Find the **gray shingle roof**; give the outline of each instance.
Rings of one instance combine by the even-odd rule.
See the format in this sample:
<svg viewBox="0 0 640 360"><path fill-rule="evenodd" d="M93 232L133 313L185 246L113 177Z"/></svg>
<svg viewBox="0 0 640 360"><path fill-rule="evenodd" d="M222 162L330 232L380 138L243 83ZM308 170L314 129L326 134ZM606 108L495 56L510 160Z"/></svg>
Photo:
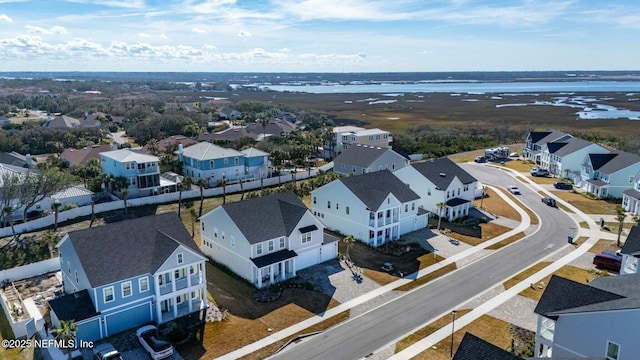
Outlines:
<svg viewBox="0 0 640 360"><path fill-rule="evenodd" d="M544 143L555 141L563 137L572 136L564 132L555 130L551 130L544 132L531 132L530 135L532 139L532 142L541 145L546 144Z"/></svg>
<svg viewBox="0 0 640 360"><path fill-rule="evenodd" d="M204 142L200 142L200 143L184 148L183 153L184 156L199 160L207 160L223 158L230 157L241 157L244 155L242 153L234 149L221 147L210 143Z"/></svg>
<svg viewBox="0 0 640 360"><path fill-rule="evenodd" d="M222 207L250 243L255 244L266 240L284 236L288 236L292 233L302 217L308 210L302 201L292 192L288 191L271 195L249 199L237 202L222 205Z"/></svg>
<svg viewBox="0 0 640 360"><path fill-rule="evenodd" d="M404 183L400 180L388 170L383 170L375 172L353 176L346 177L339 179L342 183L362 201L369 209L373 210L378 209L384 200L389 194L393 194L397 199L403 203L419 199L418 195L410 189L408 185Z"/></svg>
<svg viewBox="0 0 640 360"><path fill-rule="evenodd" d="M636 255L640 254L640 226L633 226L630 231L621 250L622 254L632 255Z"/></svg>
<svg viewBox="0 0 640 360"><path fill-rule="evenodd" d="M578 138L573 137L563 142L555 142L547 143L548 148L549 152L560 157L566 156L579 150L587 147L594 144L592 142Z"/></svg>
<svg viewBox="0 0 640 360"><path fill-rule="evenodd" d="M640 191L638 191L634 189L628 189L623 192L623 194L634 199L639 200L640 200Z"/></svg>
<svg viewBox="0 0 640 360"><path fill-rule="evenodd" d="M98 227L69 232L68 237L74 248L90 283L93 288L121 280L145 274L153 274L167 259L178 246L182 245L196 253L202 255L199 249L175 212L166 213L117 222Z"/></svg>
<svg viewBox="0 0 640 360"><path fill-rule="evenodd" d="M86 289L75 293L62 296L48 301L51 308L55 313L58 319L67 321L72 320L76 322L94 317L98 315L87 290Z"/></svg>
<svg viewBox="0 0 640 360"><path fill-rule="evenodd" d="M640 163L640 156L626 152L617 150L609 152L610 158L606 161L598 168L594 168L594 169L606 174L611 174L635 164Z"/></svg>
<svg viewBox="0 0 640 360"><path fill-rule="evenodd" d="M568 279L553 275L534 311L536 314L555 319L561 314L565 313L580 312L603 310L610 310L620 305L613 305L620 300L625 298L625 296L611 292L611 288L606 290L595 286L598 281L594 280L588 285L579 283ZM598 279L599 280L616 277L607 277Z"/></svg>
<svg viewBox="0 0 640 360"><path fill-rule="evenodd" d="M466 332L452 360L478 360L482 359L499 360L512 360L516 359L521 360L521 358L515 355L472 334L468 332Z"/></svg>
<svg viewBox="0 0 640 360"><path fill-rule="evenodd" d="M108 151L101 152L100 155L101 156L113 159L119 162L135 162L139 163L154 162L158 162L160 158L133 150L125 148L123 149Z"/></svg>
<svg viewBox="0 0 640 360"><path fill-rule="evenodd" d="M357 144L346 149L338 156L334 159L334 163L340 163L365 168L371 165L375 161L381 157L386 151L394 151L388 148L375 147Z"/></svg>
<svg viewBox="0 0 640 360"><path fill-rule="evenodd" d="M464 170L450 159L445 157L417 163L411 165L423 176L433 183L438 189L447 189L456 176L463 184L469 184L478 180Z"/></svg>

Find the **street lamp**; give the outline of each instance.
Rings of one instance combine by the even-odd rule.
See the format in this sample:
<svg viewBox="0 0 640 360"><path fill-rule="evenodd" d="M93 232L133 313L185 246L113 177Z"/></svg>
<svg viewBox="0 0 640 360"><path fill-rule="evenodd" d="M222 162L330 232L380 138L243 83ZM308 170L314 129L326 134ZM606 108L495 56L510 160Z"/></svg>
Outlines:
<svg viewBox="0 0 640 360"><path fill-rule="evenodd" d="M453 358L453 354L454 338L455 322L456 310L453 310L452 313L452 319L453 317L452 324L451 343L450 353L450 357Z"/></svg>

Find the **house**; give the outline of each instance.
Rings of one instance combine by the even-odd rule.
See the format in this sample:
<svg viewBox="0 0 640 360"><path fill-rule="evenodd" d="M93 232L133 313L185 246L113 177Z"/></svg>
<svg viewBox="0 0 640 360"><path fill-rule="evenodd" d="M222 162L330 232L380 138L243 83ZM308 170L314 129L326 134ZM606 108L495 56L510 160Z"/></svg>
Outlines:
<svg viewBox="0 0 640 360"><path fill-rule="evenodd" d="M257 138L257 134L247 132L247 130L243 127L234 127L215 133L204 133L198 134L197 141L204 141L213 143L216 140L221 140L229 142L233 142L238 141L244 138L248 138L253 141Z"/></svg>
<svg viewBox="0 0 640 360"><path fill-rule="evenodd" d="M20 221L24 220L24 205L18 194L11 199L7 198L11 196L6 194L4 180L11 178L18 178L22 179L27 176L34 176L37 172L37 170L23 167L8 165L0 163L0 192L3 192L7 197L6 201L7 205L11 205L12 210L11 215L11 221ZM32 212L40 212L51 209L51 201L50 197L45 197L45 198L32 205L29 209L27 216ZM0 215L0 219L5 222L6 211L3 211Z"/></svg>
<svg viewBox="0 0 640 360"><path fill-rule="evenodd" d="M378 129L368 129L352 126L338 126L333 128L333 135L330 142L323 144L324 154L324 158L332 158L340 154L345 149L355 144L362 144L379 147L391 148L393 139L391 136L390 132Z"/></svg>
<svg viewBox="0 0 640 360"><path fill-rule="evenodd" d="M477 360L481 359L502 360L522 360L522 358L510 352L488 342L466 331L463 338L454 355L453 360Z"/></svg>
<svg viewBox="0 0 640 360"><path fill-rule="evenodd" d="M540 167L548 170L551 175L562 176L569 178L573 178L572 180L577 183L576 179L580 176L572 176L579 171L579 166L581 162L587 154L603 154L609 151L601 146L593 143L589 141L573 137L571 138L561 141L548 142L542 145L539 159Z"/></svg>
<svg viewBox="0 0 640 360"><path fill-rule="evenodd" d="M377 147L359 144L357 144L346 149L334 159L334 172L343 175L356 174L360 174L387 169L393 171L407 166L409 161L406 158L389 148Z"/></svg>
<svg viewBox="0 0 640 360"><path fill-rule="evenodd" d="M534 311L538 316L538 321L536 334L535 357L549 357L561 359L578 358L615 359L621 360L632 359L640 359L640 349L637 345L637 330L640 311L640 273L621 276L607 276L594 279L586 285L553 275L543 293Z"/></svg>
<svg viewBox="0 0 640 360"><path fill-rule="evenodd" d="M481 183L449 158L444 157L437 159L415 163L394 172L401 182L407 184L419 196L418 205L425 210L444 217L450 221L468 215L469 211L473 206L477 190L481 188ZM439 208L438 204L445 204L444 207Z"/></svg>
<svg viewBox="0 0 640 360"><path fill-rule="evenodd" d="M155 143L155 149L148 143L142 147L142 151L149 154L154 155L154 151L157 154L165 154L174 153L178 148L181 144L184 148L198 143L199 141L190 138L183 135L173 135L166 138L159 140Z"/></svg>
<svg viewBox="0 0 640 360"><path fill-rule="evenodd" d="M94 197L94 193L83 186L75 185L77 186L72 186L55 194L51 195L52 202L58 201L60 205L60 209L64 209L65 206L74 205L79 207L83 206L90 205Z"/></svg>
<svg viewBox="0 0 640 360"><path fill-rule="evenodd" d="M35 160L30 154L23 155L14 151L9 152L4 152L0 153L0 163L8 165L26 168L31 168L34 166Z"/></svg>
<svg viewBox="0 0 640 360"><path fill-rule="evenodd" d="M127 198L133 198L156 195L160 193L161 182L160 178L159 159L158 157L127 149L121 149L100 153L102 171L108 175L115 178L120 177L126 178L129 186L125 189L128 191Z"/></svg>
<svg viewBox="0 0 640 360"><path fill-rule="evenodd" d="M74 320L78 329L76 335L79 340L94 341L150 322L161 323L203 310L207 308L205 263L207 259L200 251L176 213L171 212L112 223L103 226L68 232L57 245L65 294L50 301L52 327L59 327L61 320Z"/></svg>
<svg viewBox="0 0 640 360"><path fill-rule="evenodd" d="M638 273L638 265L640 257L640 226L633 226L630 231L625 241L623 246L620 251L622 255L622 260L620 272L619 271L620 275L629 274L633 274Z"/></svg>
<svg viewBox="0 0 640 360"><path fill-rule="evenodd" d="M640 172L635 175L632 181L632 188L623 191L622 200L622 207L626 210L624 211L630 212L637 216L640 215Z"/></svg>
<svg viewBox="0 0 640 360"><path fill-rule="evenodd" d="M634 189L634 183L636 175L640 172L640 156L622 151L617 150L604 154L589 154L583 159L581 170L581 181L579 186L583 187L586 191L593 194L599 198L622 198L624 191Z"/></svg>
<svg viewBox="0 0 640 360"><path fill-rule="evenodd" d="M93 127L99 127L103 124L101 123L106 120L106 116L105 114L100 112L98 113L93 113L89 114L88 112L85 112L83 117L80 121L80 127L86 127L84 128Z"/></svg>
<svg viewBox="0 0 640 360"><path fill-rule="evenodd" d="M397 240L402 235L426 227L427 221L427 212L417 206L421 198L404 183L388 170L374 172L341 178L312 191L312 212L328 229L335 230L343 234L352 235L357 239L373 246L379 246L388 241Z"/></svg>
<svg viewBox="0 0 640 360"><path fill-rule="evenodd" d="M264 127L260 122L247 123L245 127L247 133L251 134L251 137L259 141L263 140L265 137L274 136L284 136L296 130L298 126L293 123L284 120L278 119L269 119L266 125Z"/></svg>
<svg viewBox="0 0 640 360"><path fill-rule="evenodd" d="M65 115L59 115L53 118L49 113L47 116L47 122L43 123L42 127L51 128L77 128L81 127L81 120Z"/></svg>
<svg viewBox="0 0 640 360"><path fill-rule="evenodd" d="M60 159L64 161L71 166L87 165L89 161L93 159L100 160L100 154L108 151L117 150L117 144L112 145L100 144L84 147L81 149L68 148L63 151L60 155Z"/></svg>
<svg viewBox="0 0 640 360"><path fill-rule="evenodd" d="M302 201L292 192L285 192L221 205L200 218L201 227L202 251L216 261L228 267L234 272L259 288L295 276L297 271L337 257L338 238L324 233L324 226L306 207Z"/></svg>
<svg viewBox="0 0 640 360"><path fill-rule="evenodd" d="M218 112L218 116L219 120L225 120L242 119L242 113L236 110L235 110L228 106L223 106L216 112Z"/></svg>
<svg viewBox="0 0 640 360"><path fill-rule="evenodd" d="M567 140L573 136L570 135L561 131L552 130L548 131L530 132L527 136L525 146L522 151L523 157L526 160L532 161L539 164L541 154L542 146L548 142L561 142Z"/></svg>
<svg viewBox="0 0 640 360"><path fill-rule="evenodd" d="M180 145L177 152L179 158L183 163L183 175L198 179L206 179L208 186L216 186L219 179L225 179L231 182L243 181L264 178L269 176L270 163L268 158L269 154L253 148L247 149L241 152L230 148L226 148L206 142L200 142L200 143L184 148Z"/></svg>

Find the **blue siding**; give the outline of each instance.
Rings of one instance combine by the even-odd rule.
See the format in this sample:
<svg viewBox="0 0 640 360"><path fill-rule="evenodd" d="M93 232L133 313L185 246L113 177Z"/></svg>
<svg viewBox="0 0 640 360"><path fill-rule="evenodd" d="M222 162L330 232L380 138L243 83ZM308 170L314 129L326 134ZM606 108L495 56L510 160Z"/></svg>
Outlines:
<svg viewBox="0 0 640 360"><path fill-rule="evenodd" d="M263 156L258 156L260 157L255 157L245 158L245 165L251 167L257 167L261 166L265 164L265 157Z"/></svg>
<svg viewBox="0 0 640 360"><path fill-rule="evenodd" d="M65 293L69 294L86 289L91 289L89 282L85 275L84 271L80 264L80 262L70 240L65 240L59 248L59 252L61 261L61 269L63 280ZM93 301L93 291L88 291ZM76 281L76 271L78 275Z"/></svg>
<svg viewBox="0 0 640 360"><path fill-rule="evenodd" d="M148 277L149 289L141 294L139 287L139 277L133 278L99 287L96 290L96 295L97 311L103 312L111 308L138 301L153 294L153 281L152 276L146 275L140 277ZM114 297L113 301L105 303L104 298L104 288L114 287ZM123 298L122 288L122 284L129 281L131 282L131 295Z"/></svg>
<svg viewBox="0 0 640 360"><path fill-rule="evenodd" d="M76 323L77 329L76 335L78 340L89 341L93 341L101 339L100 332L100 318L95 318L86 322L82 322Z"/></svg>

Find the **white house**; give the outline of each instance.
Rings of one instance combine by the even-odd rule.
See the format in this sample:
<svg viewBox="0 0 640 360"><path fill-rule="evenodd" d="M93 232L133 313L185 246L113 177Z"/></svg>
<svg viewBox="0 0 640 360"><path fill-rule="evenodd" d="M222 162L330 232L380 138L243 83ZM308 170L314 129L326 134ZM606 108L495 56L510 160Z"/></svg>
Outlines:
<svg viewBox="0 0 640 360"><path fill-rule="evenodd" d="M328 229L336 230L345 235L352 235L357 239L373 246L379 246L388 241L397 240L402 235L425 227L427 223L427 212L418 206L420 197L405 184L388 170L384 170L375 172L340 178L311 192L313 214L323 222Z"/></svg>
<svg viewBox="0 0 640 360"><path fill-rule="evenodd" d="M568 178L572 178L574 173L578 173L581 162L587 154L603 154L609 152L606 148L583 139L572 137L565 140L559 141L548 142L543 145L540 154L540 167L548 170L550 174L555 175L564 176ZM575 182L575 178L571 179Z"/></svg>
<svg viewBox="0 0 640 360"><path fill-rule="evenodd" d="M534 311L538 316L534 357L566 359L582 358L627 360L640 359L640 349L637 338L638 320L640 316L640 294L637 290L640 286L640 273L621 276L607 276L594 279L586 285L553 275L546 287Z"/></svg>
<svg viewBox="0 0 640 360"><path fill-rule="evenodd" d="M640 171L640 156L617 150L604 154L588 154L583 160L581 168L581 185L586 191L595 195L599 198L622 198L625 191L634 189L636 176Z"/></svg>
<svg viewBox="0 0 640 360"><path fill-rule="evenodd" d="M411 188L420 197L418 205L426 210L444 217L450 221L468 215L469 211L473 207L476 191L481 186L477 179L472 176L448 158L444 157L438 159L415 163L394 172L397 177ZM446 204L441 210L437 206L442 203Z"/></svg>
<svg viewBox="0 0 640 360"><path fill-rule="evenodd" d="M640 257L640 226L633 226L630 231L627 237L621 250L620 251L622 255L622 262L620 271L620 275L627 274L633 274L638 273L638 265Z"/></svg>
<svg viewBox="0 0 640 360"><path fill-rule="evenodd" d="M333 171L341 175L360 174L382 170L389 170L393 171L407 166L409 162L406 158L389 148L378 147L359 144L356 144L346 149L333 160L334 164Z"/></svg>
<svg viewBox="0 0 640 360"><path fill-rule="evenodd" d="M522 153L525 160L529 160L538 163L540 162L540 158L543 145L549 142L561 142L573 137L570 135L561 131L552 130L548 131L530 132L527 136L524 149Z"/></svg>
<svg viewBox="0 0 640 360"><path fill-rule="evenodd" d="M640 171L634 178L632 184L633 187L624 191L622 198L622 206L625 210L634 214L635 215L640 215Z"/></svg>
<svg viewBox="0 0 640 360"><path fill-rule="evenodd" d="M393 139L390 132L378 129L369 129L353 126L338 126L333 128L333 137L329 144L324 144L324 156L327 158L334 157L338 155L345 149L355 144L363 144L378 147L391 148Z"/></svg>
<svg viewBox="0 0 640 360"><path fill-rule="evenodd" d="M324 233L324 225L312 215L301 200L292 192L286 192L221 205L200 218L201 227L202 251L214 260L224 265L259 288L297 275L296 271L337 257L338 238Z"/></svg>

